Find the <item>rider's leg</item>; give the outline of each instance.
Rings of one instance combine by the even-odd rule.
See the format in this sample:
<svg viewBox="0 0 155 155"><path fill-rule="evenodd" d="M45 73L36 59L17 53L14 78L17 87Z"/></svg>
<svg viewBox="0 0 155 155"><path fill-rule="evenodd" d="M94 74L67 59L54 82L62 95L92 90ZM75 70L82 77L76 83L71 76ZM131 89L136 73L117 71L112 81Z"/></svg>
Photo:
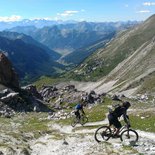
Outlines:
<svg viewBox="0 0 155 155"><path fill-rule="evenodd" d="M80 113L81 112L77 111L77 119L79 119L80 121L81 115L80 117Z"/></svg>
<svg viewBox="0 0 155 155"><path fill-rule="evenodd" d="M77 119L79 118L78 113L78 111L75 111L76 120Z"/></svg>
<svg viewBox="0 0 155 155"><path fill-rule="evenodd" d="M119 135L119 131L120 131L122 125L121 124L118 120L117 118L116 118L113 123L114 127L115 125L116 130L114 135L117 136Z"/></svg>

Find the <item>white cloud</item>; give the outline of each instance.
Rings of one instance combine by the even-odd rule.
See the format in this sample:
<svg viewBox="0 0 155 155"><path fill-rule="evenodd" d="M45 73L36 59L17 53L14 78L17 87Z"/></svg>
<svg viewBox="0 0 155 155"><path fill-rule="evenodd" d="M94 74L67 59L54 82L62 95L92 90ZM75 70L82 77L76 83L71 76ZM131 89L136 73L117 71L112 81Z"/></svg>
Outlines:
<svg viewBox="0 0 155 155"><path fill-rule="evenodd" d="M13 15L9 17L7 16L0 16L0 21L8 22L13 21L17 21L21 20L21 16Z"/></svg>
<svg viewBox="0 0 155 155"><path fill-rule="evenodd" d="M52 20L52 18L50 17L43 17L45 18L35 17L37 18L32 18L29 20Z"/></svg>
<svg viewBox="0 0 155 155"><path fill-rule="evenodd" d="M129 5L127 4L125 4L125 7L129 7Z"/></svg>
<svg viewBox="0 0 155 155"><path fill-rule="evenodd" d="M80 11L71 10L67 10L62 13L57 13L58 16L67 17L67 16L71 16L78 13Z"/></svg>
<svg viewBox="0 0 155 155"><path fill-rule="evenodd" d="M142 10L140 11L136 12L138 13L150 13L152 11L148 10Z"/></svg>
<svg viewBox="0 0 155 155"><path fill-rule="evenodd" d="M155 2L144 2L143 5L146 6L154 6L155 4Z"/></svg>

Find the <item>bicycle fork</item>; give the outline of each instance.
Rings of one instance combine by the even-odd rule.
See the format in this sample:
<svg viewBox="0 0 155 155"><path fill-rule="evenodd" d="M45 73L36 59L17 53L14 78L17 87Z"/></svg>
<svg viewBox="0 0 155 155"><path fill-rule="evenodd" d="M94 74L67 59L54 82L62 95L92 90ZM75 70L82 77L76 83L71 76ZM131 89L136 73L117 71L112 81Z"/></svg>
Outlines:
<svg viewBox="0 0 155 155"><path fill-rule="evenodd" d="M126 137L129 139L130 139L130 136L129 131L128 129Z"/></svg>

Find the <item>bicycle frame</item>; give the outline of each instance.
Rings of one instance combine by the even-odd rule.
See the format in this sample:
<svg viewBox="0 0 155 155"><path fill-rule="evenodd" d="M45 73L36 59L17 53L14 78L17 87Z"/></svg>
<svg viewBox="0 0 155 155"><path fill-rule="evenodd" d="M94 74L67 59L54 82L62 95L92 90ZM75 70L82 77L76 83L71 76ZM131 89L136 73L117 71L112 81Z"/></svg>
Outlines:
<svg viewBox="0 0 155 155"><path fill-rule="evenodd" d="M113 125L112 128L110 125L109 128L110 128L112 132L111 136L114 136L117 128L116 129ZM130 129L126 126L128 125L124 125L120 128L119 133L120 134L122 134L120 133L126 129Z"/></svg>
<svg viewBox="0 0 155 155"><path fill-rule="evenodd" d="M119 135L124 129L128 129L130 128L126 126L128 125L124 125L124 127L123 125L119 131Z"/></svg>
<svg viewBox="0 0 155 155"><path fill-rule="evenodd" d="M126 130L127 132L126 137L129 138L130 138L130 133L129 135L130 128L126 125L125 125L121 127L119 131L119 134L120 136L122 132ZM110 128L112 132L111 137L115 135L115 131L114 131ZM114 130L115 130L115 129L114 128ZM132 130L132 129L131 128L131 130Z"/></svg>

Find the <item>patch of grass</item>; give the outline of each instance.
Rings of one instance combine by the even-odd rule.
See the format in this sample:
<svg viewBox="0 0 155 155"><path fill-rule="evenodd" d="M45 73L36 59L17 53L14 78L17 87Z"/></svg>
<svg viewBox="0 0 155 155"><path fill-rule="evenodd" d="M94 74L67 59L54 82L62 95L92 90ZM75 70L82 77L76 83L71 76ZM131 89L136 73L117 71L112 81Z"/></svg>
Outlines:
<svg viewBox="0 0 155 155"><path fill-rule="evenodd" d="M86 115L88 118L88 122L92 122L101 121L105 119L106 118L106 114L108 111L108 106L112 104L112 101L108 98L106 97L104 100L104 102L99 104L92 104L91 106L85 107L84 106L84 110L86 114ZM66 125L70 125L72 120L72 118L67 118L69 119L65 119L56 121L56 123L60 123ZM70 108L69 110L67 110L68 113L72 111Z"/></svg>
<svg viewBox="0 0 155 155"><path fill-rule="evenodd" d="M125 150L132 151L133 154L134 152L134 154L139 152L136 150L131 146L123 145L123 149Z"/></svg>
<svg viewBox="0 0 155 155"><path fill-rule="evenodd" d="M130 120L131 122L132 128L137 129L138 129L149 132L154 132L155 134L155 120L154 122L155 118L155 113L154 113L150 111L151 112L145 112L145 111L137 114L133 114L130 116Z"/></svg>
<svg viewBox="0 0 155 155"><path fill-rule="evenodd" d="M52 137L48 139L62 140L64 137L63 135L56 131L52 134Z"/></svg>
<svg viewBox="0 0 155 155"><path fill-rule="evenodd" d="M106 117L107 112L108 114L108 106L111 105L112 105L112 101L108 98L106 97L104 100L104 102L96 105L92 106L92 108L88 109L90 108L86 109L86 114L88 117L89 122L93 122L100 121L104 120Z"/></svg>
<svg viewBox="0 0 155 155"><path fill-rule="evenodd" d="M139 88L139 92L144 93L148 91L151 92L155 92L155 86L154 88L155 82L155 73L153 73L151 74L143 79L143 80L140 90Z"/></svg>
<svg viewBox="0 0 155 155"><path fill-rule="evenodd" d="M7 147L6 148L10 145L5 143L0 143L0 147L5 147L3 148Z"/></svg>
<svg viewBox="0 0 155 155"><path fill-rule="evenodd" d="M0 126L0 131L3 130L5 130L7 127L11 125L11 120L7 118L0 117L0 122L1 128Z"/></svg>
<svg viewBox="0 0 155 155"><path fill-rule="evenodd" d="M68 119L55 120L55 124L56 123L64 125L70 125L71 123L72 118L66 118Z"/></svg>
<svg viewBox="0 0 155 155"><path fill-rule="evenodd" d="M105 115L107 111L107 105L106 107L103 103L102 105L95 105L90 108L87 108L85 111L86 114L90 123L91 122L101 121L105 119L106 115Z"/></svg>
<svg viewBox="0 0 155 155"><path fill-rule="evenodd" d="M40 77L37 81L36 79L36 83L35 81L34 83L39 90L43 85L51 85L58 82L59 80L60 82L60 80L61 79L52 77L48 76L44 76ZM61 81L62 79L63 80L62 78Z"/></svg>
<svg viewBox="0 0 155 155"><path fill-rule="evenodd" d="M12 137L20 141L20 139L21 141L23 136L24 138L24 140L33 138L33 137L37 138L41 136L41 135L45 133L49 133L51 132L48 126L48 124L50 120L42 120L39 118L47 118L47 114L45 113L30 113L22 115L17 115L11 118L12 119L4 118L0 118L0 124L2 125L0 129L0 132ZM30 133L32 134L29 134Z"/></svg>
<svg viewBox="0 0 155 155"><path fill-rule="evenodd" d="M102 104L98 105L100 104L96 105L93 105L91 108L89 107L84 108L84 112L85 110L86 115L88 118L88 122L92 122L101 121L105 119L106 115L107 111L108 113L108 109L107 105ZM72 118L67 118L69 119L65 119L56 121L58 123L64 124L66 125L70 125L72 120Z"/></svg>
<svg viewBox="0 0 155 155"><path fill-rule="evenodd" d="M34 135L36 138L40 136L40 134L44 133L49 132L48 124L50 120L46 120L40 121L39 118L41 118L34 115L33 117L29 117L29 119L26 119L20 128L21 131L25 133L30 133L28 132L34 133Z"/></svg>
<svg viewBox="0 0 155 155"><path fill-rule="evenodd" d="M20 139L21 138L21 134L20 133L12 132L8 132L10 133L6 133L10 136L11 136L16 139Z"/></svg>

